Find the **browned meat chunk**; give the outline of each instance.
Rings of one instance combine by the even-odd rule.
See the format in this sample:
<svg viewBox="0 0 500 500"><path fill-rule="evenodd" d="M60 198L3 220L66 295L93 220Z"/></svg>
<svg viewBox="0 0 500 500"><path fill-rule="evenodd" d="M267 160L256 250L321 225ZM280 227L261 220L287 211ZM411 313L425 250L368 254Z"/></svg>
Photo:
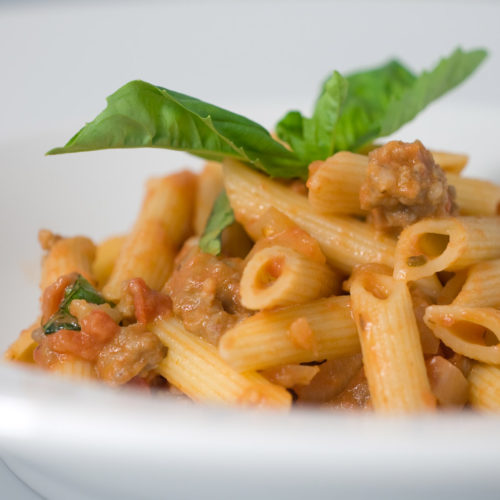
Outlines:
<svg viewBox="0 0 500 500"><path fill-rule="evenodd" d="M178 258L174 272L168 282L165 289L172 299L174 314L181 318L186 329L203 337L213 344L217 343L220 336L242 318L248 316L248 311L240 304L239 284L243 267L243 261L238 258L232 258L216 257L200 251L197 244L188 241Z"/></svg>
<svg viewBox="0 0 500 500"><path fill-rule="evenodd" d="M157 337L153 333L146 331L142 325L133 325L132 326L121 328L118 334L107 344L102 349L98 355L96 363L96 369L101 379L113 385L120 385L130 381L133 377L146 372L156 367L166 355L166 349Z"/></svg>
<svg viewBox="0 0 500 500"><path fill-rule="evenodd" d="M360 190L360 204L363 209L369 211L370 220L378 229L387 230L399 230L425 217L432 216L454 215L458 212L455 202L455 191L452 186L448 186L445 174L439 166L435 163L431 153L418 140L413 143L406 143L399 141L392 141L370 153L367 176Z"/></svg>

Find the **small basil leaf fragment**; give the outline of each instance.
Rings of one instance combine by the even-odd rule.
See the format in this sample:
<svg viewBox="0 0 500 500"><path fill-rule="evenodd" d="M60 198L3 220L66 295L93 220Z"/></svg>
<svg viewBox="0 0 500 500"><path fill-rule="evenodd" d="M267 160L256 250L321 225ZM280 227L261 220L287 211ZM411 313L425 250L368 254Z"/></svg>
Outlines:
<svg viewBox="0 0 500 500"><path fill-rule="evenodd" d="M227 156L246 163L272 176L294 178L307 176L307 165L294 153L272 138L265 128L242 116L181 93L137 80L128 83L107 98L107 107L92 122L88 123L62 147L52 149L47 154L56 154L116 148L137 148L146 147L163 148L184 151L206 159L221 161Z"/></svg>
<svg viewBox="0 0 500 500"><path fill-rule="evenodd" d="M77 331L81 329L79 324L77 318L70 314L69 307L73 300L84 300L90 303L97 304L102 304L107 302L103 297L83 276L79 275L72 284L67 286L64 293L64 297L60 304L57 312L53 314L49 320L42 326L44 334L50 334L63 329L68 330L73 330Z"/></svg>
<svg viewBox="0 0 500 500"><path fill-rule="evenodd" d="M206 253L217 255L221 252L221 239L222 231L231 225L236 220L226 192L223 190L219 195L215 202L199 244L201 250Z"/></svg>
<svg viewBox="0 0 500 500"><path fill-rule="evenodd" d="M51 334L63 329L66 330L71 330L78 331L81 329L79 324L77 318L73 316L69 313L59 310L42 326L44 334Z"/></svg>

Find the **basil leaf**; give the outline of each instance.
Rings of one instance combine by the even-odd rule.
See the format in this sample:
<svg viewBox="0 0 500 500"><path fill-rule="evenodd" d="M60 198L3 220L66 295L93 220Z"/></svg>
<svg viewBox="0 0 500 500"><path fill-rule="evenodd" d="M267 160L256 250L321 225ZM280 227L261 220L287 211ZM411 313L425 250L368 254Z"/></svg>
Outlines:
<svg viewBox="0 0 500 500"><path fill-rule="evenodd" d="M85 125L65 146L50 150L47 154L55 154L115 148L155 147L184 151L206 159L220 161L227 156L250 164L254 167L272 176L292 178L307 176L307 165L294 154L272 138L266 129L247 118L189 96L141 81L137 80L128 83L107 98L107 107L91 122Z"/></svg>
<svg viewBox="0 0 500 500"><path fill-rule="evenodd" d="M335 83L336 72L324 83L321 94L317 101L312 120L305 118L297 111L289 112L277 125L278 136L289 144L299 157L308 162L318 159L325 159L336 151L344 150L357 151L377 138L389 135L411 120L430 103L461 83L477 68L487 54L485 50L475 50L467 52L457 48L448 58L443 58L433 70L423 73L418 77L396 59L381 66L350 74L345 78L348 90L339 117L338 103L343 101L342 91L346 89L340 82ZM330 101L326 100L329 89L334 92Z"/></svg>
<svg viewBox="0 0 500 500"><path fill-rule="evenodd" d="M220 194L216 200L202 236L199 245L202 251L214 255L218 255L221 251L221 236L224 229L232 224L236 220L227 195L224 189Z"/></svg>
<svg viewBox="0 0 500 500"><path fill-rule="evenodd" d="M335 130L340 111L347 94L347 82L336 70L327 80L317 101L311 118L303 117L300 112L296 111L289 112L276 126L276 130L279 137L290 145L293 151L308 164L313 161L325 159L333 154L335 143Z"/></svg>
<svg viewBox="0 0 500 500"><path fill-rule="evenodd" d="M70 314L63 311L59 310L50 318L48 322L44 324L42 328L45 335L51 334L63 329L77 331L81 330L80 326L78 322L77 318Z"/></svg>
<svg viewBox="0 0 500 500"><path fill-rule="evenodd" d="M378 138L390 135L412 119L430 103L458 85L471 75L487 55L486 50L475 50L467 52L457 48L449 57L441 59L435 68L418 76L413 75L407 68L397 61L392 61L381 67L348 76L349 92L343 111L336 128L336 150L347 150L356 151Z"/></svg>
<svg viewBox="0 0 500 500"><path fill-rule="evenodd" d="M383 120L380 125L380 137L389 135L411 120L430 103L461 83L476 70L488 53L483 49L466 52L458 48L447 58L443 58L434 69L429 72L423 72L410 88L405 90L398 98L391 101L388 106Z"/></svg>
<svg viewBox="0 0 500 500"><path fill-rule="evenodd" d="M66 287L63 299L60 304L57 312L53 314L49 320L42 326L43 331L46 335L53 333L62 329L78 331L81 329L79 324L77 318L70 314L69 307L73 300L85 300L90 303L97 304L102 304L107 302L103 297L83 276L79 275L74 282Z"/></svg>
<svg viewBox="0 0 500 500"><path fill-rule="evenodd" d="M354 151L378 137L381 121L385 115L389 104L392 99L396 99L410 86L415 82L416 78L404 65L397 60L393 60L381 66L347 75L347 80L349 88L346 100L336 128L336 151L345 150L350 150Z"/></svg>
<svg viewBox="0 0 500 500"><path fill-rule="evenodd" d="M97 304L102 304L106 302L105 298L82 276L80 274L73 284L67 287L66 287L63 301L61 303L59 309L65 312L69 312L69 305L74 300L84 300L90 303Z"/></svg>

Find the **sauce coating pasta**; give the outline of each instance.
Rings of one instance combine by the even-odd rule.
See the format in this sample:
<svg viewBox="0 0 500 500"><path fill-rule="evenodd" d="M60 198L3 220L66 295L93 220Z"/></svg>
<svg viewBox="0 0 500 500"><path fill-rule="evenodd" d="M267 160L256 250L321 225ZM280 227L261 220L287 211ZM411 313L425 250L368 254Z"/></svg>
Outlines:
<svg viewBox="0 0 500 500"><path fill-rule="evenodd" d="M482 387L499 383L490 373L497 361L500 325L496 287L500 252L500 217L487 212L470 220L462 215L443 171L420 142L410 145L395 141L370 152L370 159L347 151L311 166L308 189L266 178L233 161L209 163L201 174L181 173L150 181L143 206L131 233L96 244L86 237L62 237L43 229L39 239L46 253L42 262L42 318L21 333L4 357L71 377L98 380L114 386L137 385L153 390L182 392L197 401L286 409L293 405L315 405L327 408L373 410L388 413L403 413L472 406L500 409L499 388ZM221 252L215 256L200 249L200 221L208 221L223 182L236 218L221 235ZM361 186L344 207L329 202L338 186L328 172L333 168L347 176L351 165L362 165ZM375 253L366 233L385 246L384 253ZM374 202L390 212L369 211ZM457 244L458 256L447 260L441 257L453 253ZM463 228L465 236L454 236L455 227ZM428 197L438 200L435 209L429 206ZM356 240L356 256L343 249L352 248ZM378 162L374 168L366 167L370 160ZM344 251L346 261L338 265Z"/></svg>

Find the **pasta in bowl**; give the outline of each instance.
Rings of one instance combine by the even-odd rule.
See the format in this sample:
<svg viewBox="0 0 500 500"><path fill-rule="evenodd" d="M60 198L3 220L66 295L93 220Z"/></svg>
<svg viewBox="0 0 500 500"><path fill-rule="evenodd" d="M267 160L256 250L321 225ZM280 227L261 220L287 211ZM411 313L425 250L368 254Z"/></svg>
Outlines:
<svg viewBox="0 0 500 500"><path fill-rule="evenodd" d="M194 400L286 409L293 405L313 403L336 408L357 408L396 413L428 411L440 406L494 408L498 397L491 381L496 374L496 308L487 292L480 292L475 269L493 276L500 253L497 209L500 188L489 182L461 177L465 155L430 152L420 143L390 142L380 147L372 143L376 136L350 137L340 126L355 102L346 89L356 88L359 74L345 79L335 71L323 88L312 119L289 113L277 126L278 141L253 122L187 96L142 82L132 82L110 97L107 109L55 153L140 145L188 150L210 160L199 177L187 171L149 181L141 209L130 232L97 245L86 237L63 237L43 230L38 237L46 253L43 264L41 319L24 331L7 352L8 359L35 363L51 371L82 378L99 379L113 386L134 385L155 391L181 392ZM391 100L392 108L408 104L402 97L418 91L427 83L393 64L383 68L393 80L395 68L404 72L404 92ZM480 62L483 54L456 52L436 68L435 79L450 64L475 58L456 82L449 75L444 88L456 85ZM150 117L161 110L154 133L137 125L147 111ZM395 126L385 117L376 135L384 136ZM334 125L322 122L325 108L335 115ZM334 130L336 144L324 140ZM467 292L480 302L468 305ZM222 122L224 118L238 125L231 129Z"/></svg>

